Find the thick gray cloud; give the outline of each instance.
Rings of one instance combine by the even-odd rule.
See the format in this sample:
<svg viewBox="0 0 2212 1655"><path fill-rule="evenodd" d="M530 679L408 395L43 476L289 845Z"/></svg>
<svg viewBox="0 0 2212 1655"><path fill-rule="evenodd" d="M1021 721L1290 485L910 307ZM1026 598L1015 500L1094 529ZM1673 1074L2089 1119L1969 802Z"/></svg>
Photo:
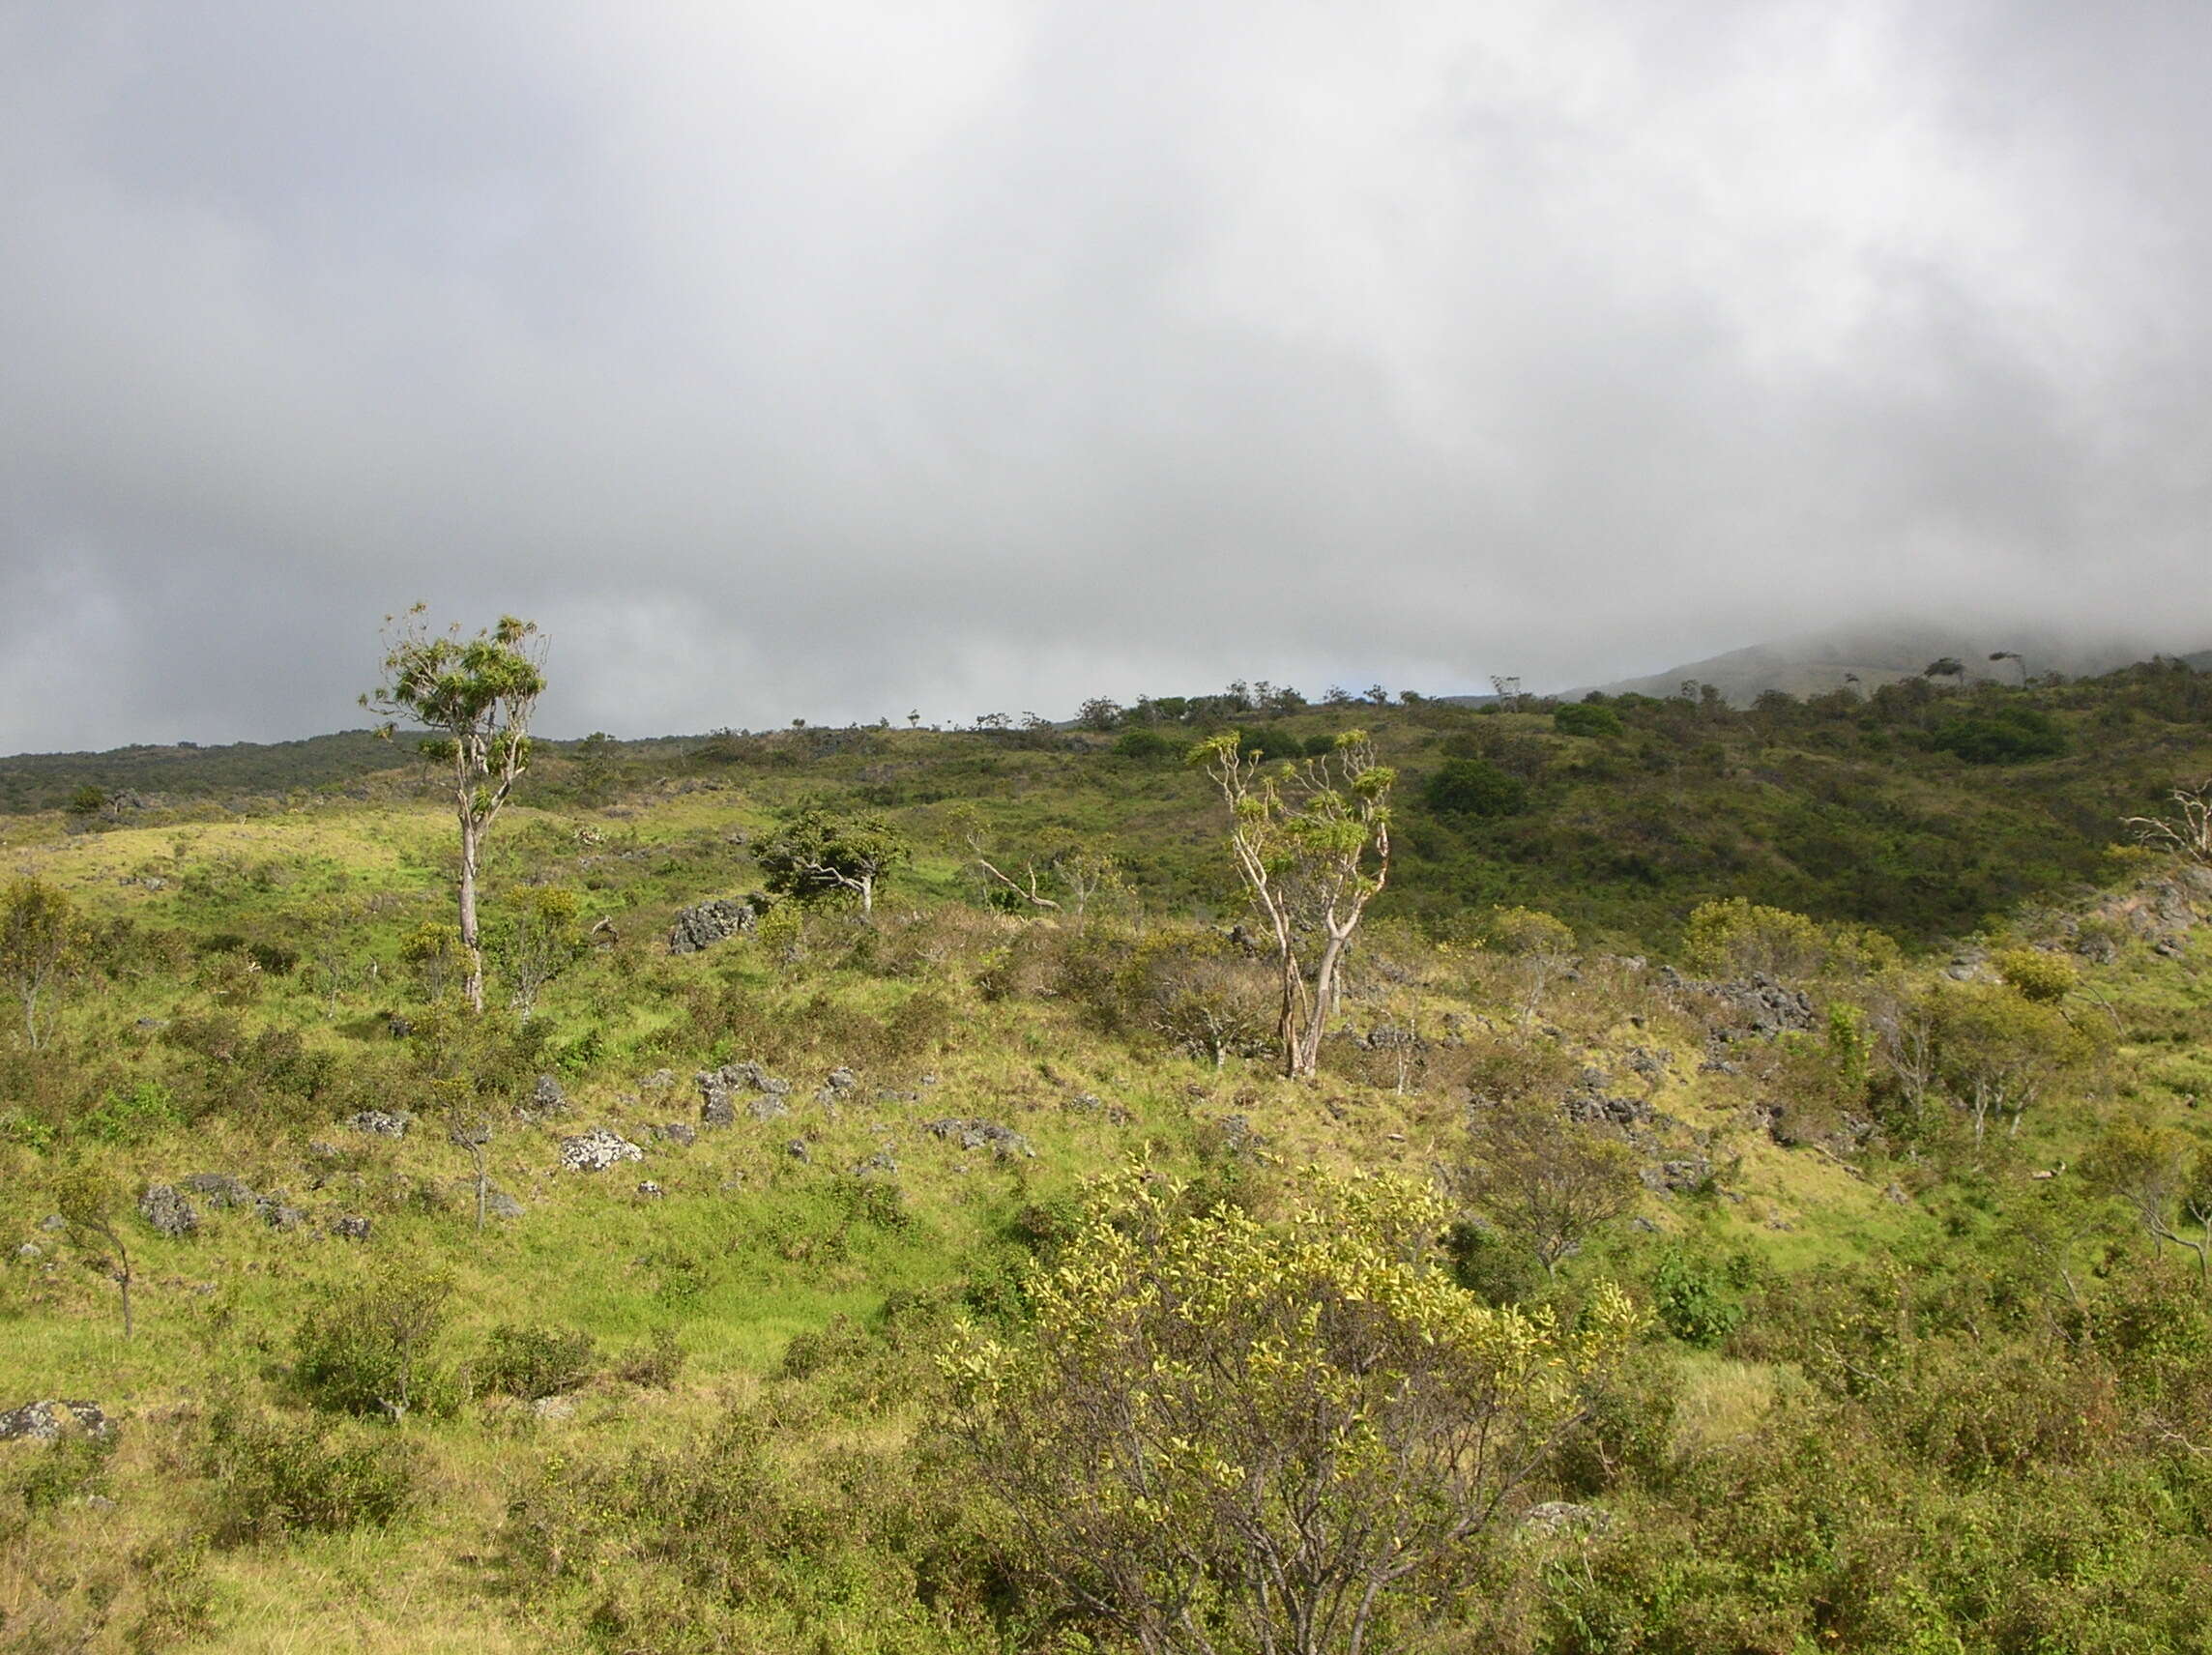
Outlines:
<svg viewBox="0 0 2212 1655"><path fill-rule="evenodd" d="M422 596L446 617L536 616L555 640L546 725L565 734L1069 708L1084 694L1208 689L1233 676L1457 690L1508 671L1536 685L1615 678L1804 626L1901 609L2124 627L2170 649L2212 640L2212 122L2195 72L2212 57L2212 10L2175 6L1675 0L1360 6L900 4L75 4L0 8L0 748L294 735L355 721L383 613Z"/></svg>

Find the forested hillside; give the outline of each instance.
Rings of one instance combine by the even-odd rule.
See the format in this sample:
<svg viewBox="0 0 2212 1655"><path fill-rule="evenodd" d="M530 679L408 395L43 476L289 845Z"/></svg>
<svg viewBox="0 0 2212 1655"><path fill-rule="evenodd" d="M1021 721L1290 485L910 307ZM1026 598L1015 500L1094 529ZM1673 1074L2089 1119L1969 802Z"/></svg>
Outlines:
<svg viewBox="0 0 2212 1655"><path fill-rule="evenodd" d="M364 735L273 747L0 763L0 1647L35 1650L996 1651L2126 1651L2200 1649L2212 1604L2212 905L2199 787L2212 772L2212 674L2158 661L2079 683L1954 687L1941 677L1733 711L1718 695L1476 708L1251 692L1087 707L1076 726L817 729L540 745L488 838L482 872L488 1010L465 1008L453 808L433 769ZM1267 844L1266 869L1388 865L1318 1017L1317 1074L1286 1079L1282 962L1233 841L1224 768L1256 751L1328 776Z"/></svg>

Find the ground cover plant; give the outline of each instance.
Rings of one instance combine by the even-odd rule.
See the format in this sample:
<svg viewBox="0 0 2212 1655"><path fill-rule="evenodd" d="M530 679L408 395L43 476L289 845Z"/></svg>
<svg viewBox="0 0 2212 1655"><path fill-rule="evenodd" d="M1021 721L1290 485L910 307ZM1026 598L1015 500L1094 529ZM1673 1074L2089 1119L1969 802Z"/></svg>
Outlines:
<svg viewBox="0 0 2212 1655"><path fill-rule="evenodd" d="M1307 706L1280 691L1088 707L1076 727L730 731L686 741L538 743L481 856L483 1012L469 1009L451 798L401 750L369 769L342 740L262 753L1 763L0 935L0 1647L29 1649L952 1650L2184 1650L2212 1616L2212 1351L2203 1169L2212 1163L2212 878L2179 845L2212 756L2212 679L2155 662L2083 684L1892 688L1733 711L1705 696L1493 711L1429 703ZM1389 769L1390 873L1344 952L1306 1079L1282 1074L1280 957L1246 902L1220 791L1182 755L1211 736L1305 763L1358 729ZM868 895L778 872L865 839Z"/></svg>

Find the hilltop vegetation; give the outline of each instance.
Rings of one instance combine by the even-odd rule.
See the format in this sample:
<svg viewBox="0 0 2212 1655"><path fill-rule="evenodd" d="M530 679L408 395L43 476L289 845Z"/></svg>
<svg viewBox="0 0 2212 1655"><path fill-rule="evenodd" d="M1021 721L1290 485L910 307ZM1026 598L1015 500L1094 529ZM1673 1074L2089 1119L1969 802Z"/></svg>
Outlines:
<svg viewBox="0 0 2212 1655"><path fill-rule="evenodd" d="M453 917L454 827L417 766L362 769L341 740L290 751L329 769L170 771L160 798L112 799L101 765L41 761L51 805L0 820L9 1009L0 1050L0 1410L47 1398L96 1403L110 1426L49 1412L55 1440L0 1441L0 1644L27 1649L1257 1650L1299 1602L1312 1649L1347 1649L1366 1582L1368 1649L1543 1651L2194 1649L2212 1607L2212 1150L2206 876L2132 845L2123 825L2212 770L2212 677L2162 662L2077 684L1954 690L1931 682L1732 711L1715 696L1499 710L1216 697L1085 710L1088 728L814 729L541 749L484 853L488 1012L466 1012ZM1208 734L1302 756L1357 727L1395 774L1392 876L1357 934L1310 1084L1280 1079L1270 962L1249 927L1219 792L1182 754ZM805 869L841 842L880 854L871 913ZM1290 1504L1330 1517L1296 1567L1264 1559ZM1339 1514L1388 1511L1395 1552Z"/></svg>

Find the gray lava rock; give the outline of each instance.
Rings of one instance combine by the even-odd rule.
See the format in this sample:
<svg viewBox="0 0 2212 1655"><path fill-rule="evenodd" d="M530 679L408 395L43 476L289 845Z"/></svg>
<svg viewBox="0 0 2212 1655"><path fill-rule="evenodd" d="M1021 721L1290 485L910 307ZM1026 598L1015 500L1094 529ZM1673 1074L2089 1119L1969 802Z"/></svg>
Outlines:
<svg viewBox="0 0 2212 1655"><path fill-rule="evenodd" d="M550 1074L541 1074L537 1078L529 1098L517 1108L515 1113L527 1122L568 1114L569 1106L566 1093L557 1078Z"/></svg>
<svg viewBox="0 0 2212 1655"><path fill-rule="evenodd" d="M1695 1189L1711 1176L1711 1166L1708 1160L1701 1157L1696 1159L1671 1160L1642 1169L1640 1176L1646 1188L1663 1193L1679 1193Z"/></svg>
<svg viewBox="0 0 2212 1655"><path fill-rule="evenodd" d="M39 1221L38 1227L42 1232L58 1233L68 1229L68 1220L60 1213L50 1213Z"/></svg>
<svg viewBox="0 0 2212 1655"><path fill-rule="evenodd" d="M366 1242L371 1237L372 1222L366 1217L344 1215L335 1220L331 1227L332 1234L345 1239Z"/></svg>
<svg viewBox="0 0 2212 1655"><path fill-rule="evenodd" d="M803 1139L795 1139L786 1144L786 1152L791 1158L802 1162L811 1162L811 1149Z"/></svg>
<svg viewBox="0 0 2212 1655"><path fill-rule="evenodd" d="M588 1133L561 1140L560 1163L567 1171L602 1172L620 1162L643 1159L643 1149L602 1125L594 1127Z"/></svg>
<svg viewBox="0 0 2212 1655"><path fill-rule="evenodd" d="M0 1413L0 1440L26 1440L52 1441L71 1430L81 1430L94 1437L104 1437L113 1428L101 1408L90 1401L46 1399L33 1402Z"/></svg>
<svg viewBox="0 0 2212 1655"><path fill-rule="evenodd" d="M390 1016L387 1021L387 1030L390 1036L394 1039L403 1039L408 1037L414 1032L414 1026L411 1019L396 1013Z"/></svg>
<svg viewBox="0 0 2212 1655"><path fill-rule="evenodd" d="M714 899L678 912L668 936L668 952L677 955L694 953L734 937L752 932L760 913L751 900Z"/></svg>
<svg viewBox="0 0 2212 1655"><path fill-rule="evenodd" d="M725 1065L719 1069L700 1071L695 1078L702 1096L701 1120L710 1127L734 1125L740 1100L743 1098L748 1115L757 1121L775 1118L789 1113L786 1098L791 1089L791 1082L768 1074L758 1062L744 1061Z"/></svg>
<svg viewBox="0 0 2212 1655"><path fill-rule="evenodd" d="M1024 1135L1007 1127L981 1119L948 1118L923 1123L923 1129L942 1140L954 1143L966 1149L990 1148L997 1159L1034 1158L1035 1151Z"/></svg>
<svg viewBox="0 0 2212 1655"><path fill-rule="evenodd" d="M1524 1527L1535 1533L1548 1536L1565 1534L1603 1534L1615 1524L1613 1514L1597 1507L1563 1501L1549 1501L1531 1507L1524 1521Z"/></svg>
<svg viewBox="0 0 2212 1655"><path fill-rule="evenodd" d="M1653 1114L1652 1106L1644 1100L1604 1095L1601 1091L1589 1091L1571 1095L1561 1104L1562 1112L1574 1120L1586 1124L1622 1127L1649 1123Z"/></svg>
<svg viewBox="0 0 2212 1655"><path fill-rule="evenodd" d="M306 1224L308 1216L305 1210L287 1204L277 1197L263 1197L256 1204L258 1214L270 1228L280 1233L287 1233L300 1229Z"/></svg>
<svg viewBox="0 0 2212 1655"><path fill-rule="evenodd" d="M660 1124L651 1129L655 1136L681 1147L691 1147L697 1143L697 1129L687 1122L677 1121Z"/></svg>
<svg viewBox="0 0 2212 1655"><path fill-rule="evenodd" d="M204 1199L208 1205L218 1210L236 1206L251 1206L260 1199L255 1191L242 1180L230 1175L215 1173L202 1173L189 1176L181 1180L185 1189Z"/></svg>
<svg viewBox="0 0 2212 1655"><path fill-rule="evenodd" d="M663 1188L655 1180L641 1180L636 1187L636 1193L641 1199L660 1199L666 1194Z"/></svg>
<svg viewBox="0 0 2212 1655"><path fill-rule="evenodd" d="M1711 1037L1724 1044L1746 1035L1771 1039L1785 1032L1810 1031L1818 1023L1810 998L1804 991L1790 988L1766 973L1755 973L1748 978L1720 981L1703 981L1685 978L1669 967L1661 970L1663 985L1678 995L1703 1000Z"/></svg>
<svg viewBox="0 0 2212 1655"><path fill-rule="evenodd" d="M139 1215L160 1234L173 1238L184 1238L195 1233L199 1222L198 1215L189 1200L171 1185L157 1183L149 1186L138 1203Z"/></svg>
<svg viewBox="0 0 2212 1655"><path fill-rule="evenodd" d="M522 1216L524 1209L522 1204L509 1194L493 1188L485 1193L485 1211L488 1216L503 1219L513 1219Z"/></svg>
<svg viewBox="0 0 2212 1655"><path fill-rule="evenodd" d="M16 1249L15 1257L19 1262L28 1263L38 1262L44 1257L44 1250L34 1243L25 1242Z"/></svg>
<svg viewBox="0 0 2212 1655"><path fill-rule="evenodd" d="M411 1122L410 1118L403 1114L375 1109L359 1111L348 1118L347 1125L357 1133L399 1139L407 1135Z"/></svg>

